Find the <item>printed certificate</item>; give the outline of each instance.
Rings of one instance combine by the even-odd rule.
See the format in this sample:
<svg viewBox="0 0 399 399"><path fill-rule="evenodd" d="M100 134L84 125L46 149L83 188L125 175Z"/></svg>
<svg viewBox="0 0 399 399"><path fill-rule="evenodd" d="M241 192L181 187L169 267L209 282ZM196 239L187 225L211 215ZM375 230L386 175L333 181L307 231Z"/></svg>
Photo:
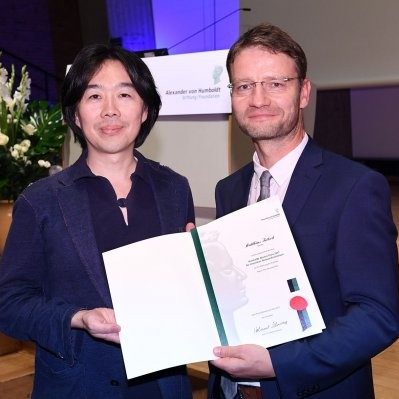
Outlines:
<svg viewBox="0 0 399 399"><path fill-rule="evenodd" d="M177 365L215 359L212 350L215 346L251 343L268 347L319 333L325 326L312 290L281 205L277 197L272 197L215 220L188 233L171 234L145 240L106 252L103 256L117 321L121 327L120 338L128 379Z"/></svg>

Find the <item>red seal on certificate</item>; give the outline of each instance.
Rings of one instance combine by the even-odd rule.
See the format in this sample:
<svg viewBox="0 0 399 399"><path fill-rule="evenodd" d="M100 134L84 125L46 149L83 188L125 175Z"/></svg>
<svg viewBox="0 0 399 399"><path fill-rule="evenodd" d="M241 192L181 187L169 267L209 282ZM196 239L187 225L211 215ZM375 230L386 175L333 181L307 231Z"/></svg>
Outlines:
<svg viewBox="0 0 399 399"><path fill-rule="evenodd" d="M310 327L311 327L311 324L308 314L306 310L308 303L305 298L304 298L300 296L296 296L292 298L291 297L290 304L291 308L297 311L298 315L302 328L303 331Z"/></svg>
<svg viewBox="0 0 399 399"><path fill-rule="evenodd" d="M305 310L307 308L308 304L305 298L304 298L300 296L294 296L290 301L290 305L294 310L301 311Z"/></svg>

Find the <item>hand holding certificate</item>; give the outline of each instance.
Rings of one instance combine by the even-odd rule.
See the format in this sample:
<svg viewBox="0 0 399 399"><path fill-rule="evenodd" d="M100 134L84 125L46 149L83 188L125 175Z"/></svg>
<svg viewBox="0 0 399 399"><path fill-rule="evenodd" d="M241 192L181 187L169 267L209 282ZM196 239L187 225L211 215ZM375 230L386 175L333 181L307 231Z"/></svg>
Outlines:
<svg viewBox="0 0 399 399"><path fill-rule="evenodd" d="M198 228L189 233L180 233L162 236L128 245L103 254L109 284L117 321L121 328L120 337L128 379L176 365L214 359L212 350L215 346L251 343L268 347L321 332L325 326L303 266L279 200L274 197L242 209Z"/></svg>

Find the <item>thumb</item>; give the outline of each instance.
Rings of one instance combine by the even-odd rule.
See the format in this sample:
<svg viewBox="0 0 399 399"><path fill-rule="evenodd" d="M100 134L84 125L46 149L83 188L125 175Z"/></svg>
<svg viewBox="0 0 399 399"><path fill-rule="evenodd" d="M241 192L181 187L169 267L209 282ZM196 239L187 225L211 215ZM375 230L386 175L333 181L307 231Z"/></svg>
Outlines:
<svg viewBox="0 0 399 399"><path fill-rule="evenodd" d="M221 358L230 357L237 357L234 355L235 353L234 347L228 346L218 346L220 347L215 347L213 350L214 355Z"/></svg>
<svg viewBox="0 0 399 399"><path fill-rule="evenodd" d="M186 228L186 232L190 232L194 227L195 229L195 224L191 222L189 222L188 224L187 222Z"/></svg>

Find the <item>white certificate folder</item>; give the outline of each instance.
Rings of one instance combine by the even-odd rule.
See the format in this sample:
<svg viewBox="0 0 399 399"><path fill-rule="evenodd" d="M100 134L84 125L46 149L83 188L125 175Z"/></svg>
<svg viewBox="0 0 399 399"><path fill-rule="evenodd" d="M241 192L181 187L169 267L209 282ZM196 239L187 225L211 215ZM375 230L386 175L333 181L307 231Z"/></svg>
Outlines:
<svg viewBox="0 0 399 399"><path fill-rule="evenodd" d="M326 328L278 197L272 197L225 216L189 232L165 235L145 240L103 253L106 271L117 322L121 326L120 339L127 375L131 378L179 365L214 359L213 351L214 346L251 343L268 347L319 333Z"/></svg>

